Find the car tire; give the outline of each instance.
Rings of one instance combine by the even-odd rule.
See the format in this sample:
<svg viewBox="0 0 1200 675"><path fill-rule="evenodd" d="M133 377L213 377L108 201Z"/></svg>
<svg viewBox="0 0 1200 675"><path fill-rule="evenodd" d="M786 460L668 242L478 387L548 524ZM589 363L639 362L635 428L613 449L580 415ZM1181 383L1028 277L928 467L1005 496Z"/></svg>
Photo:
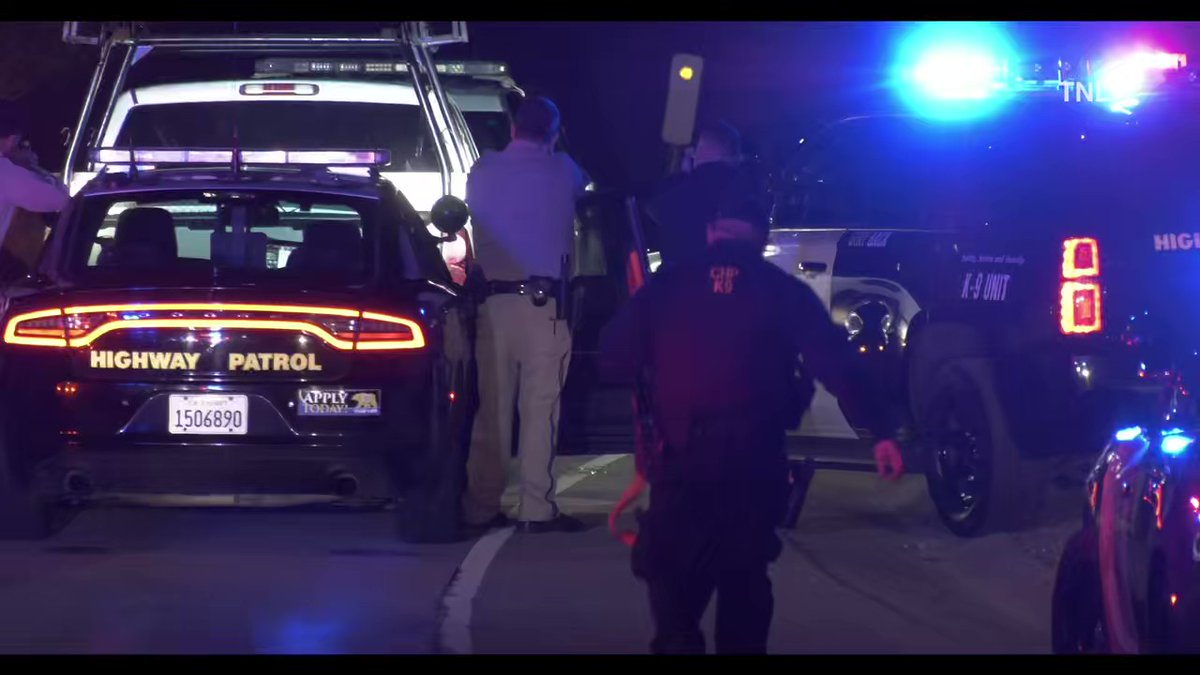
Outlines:
<svg viewBox="0 0 1200 675"><path fill-rule="evenodd" d="M398 538L409 543L448 543L462 540L464 536L461 520L461 501L465 478L465 463L470 437L469 393L466 385L473 380L468 377L465 363L454 367L454 375L440 380L452 382L451 386L434 386L429 439L422 454L409 464L410 470L415 479L396 509ZM455 400L444 409L450 393L455 391Z"/></svg>
<svg viewBox="0 0 1200 675"><path fill-rule="evenodd" d="M5 424L0 419L0 540L37 540L50 537L61 524L61 520L58 516L65 512L51 498L38 492L31 478L24 475L18 468L22 464L12 451L11 439L7 436Z"/></svg>
<svg viewBox="0 0 1200 675"><path fill-rule="evenodd" d="M1103 615L1103 605L1098 568L1095 558L1096 540L1092 530L1086 528L1076 533L1067 541L1058 565L1052 599L1051 617L1052 651L1057 654L1074 654L1105 653L1109 651Z"/></svg>
<svg viewBox="0 0 1200 675"><path fill-rule="evenodd" d="M960 358L946 363L935 375L920 414L920 430L928 489L939 517L948 530L961 537L972 537L999 531L1022 529L1035 522L1046 493L1039 463L1023 460L1009 433L1006 419L995 396L990 360L977 358Z"/></svg>

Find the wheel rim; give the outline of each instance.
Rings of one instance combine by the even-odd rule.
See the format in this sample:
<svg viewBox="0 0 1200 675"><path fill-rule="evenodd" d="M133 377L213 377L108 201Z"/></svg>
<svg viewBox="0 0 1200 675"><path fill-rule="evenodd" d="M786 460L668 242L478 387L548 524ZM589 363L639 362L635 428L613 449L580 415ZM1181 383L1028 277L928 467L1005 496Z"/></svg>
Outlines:
<svg viewBox="0 0 1200 675"><path fill-rule="evenodd" d="M942 510L951 519L959 522L968 518L979 509L985 498L984 494L987 465L985 452L981 445L979 431L965 419L956 403L950 403L945 411L935 447L934 464L935 475L940 489Z"/></svg>

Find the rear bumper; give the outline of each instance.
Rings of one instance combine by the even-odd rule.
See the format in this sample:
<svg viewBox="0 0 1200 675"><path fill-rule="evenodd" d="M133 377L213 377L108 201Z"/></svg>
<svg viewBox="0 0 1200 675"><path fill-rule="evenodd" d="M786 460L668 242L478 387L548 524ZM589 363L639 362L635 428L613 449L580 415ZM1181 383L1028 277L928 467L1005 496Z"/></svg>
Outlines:
<svg viewBox="0 0 1200 675"><path fill-rule="evenodd" d="M1001 364L998 381L1003 389L1003 399L1017 444L1026 456L1041 457L1098 453L1116 430L1125 426L1144 425L1156 415L1161 416L1163 386L1146 377L1139 377L1138 360L1117 349L1072 349L1068 345L1038 353L1018 355Z"/></svg>
<svg viewBox="0 0 1200 675"><path fill-rule="evenodd" d="M170 433L167 399L174 394L213 393L199 385L181 385L82 383L71 397L56 394L53 381L40 381L19 391L10 388L1 399L6 423L4 450L17 473L50 495L68 495L64 480L71 471L83 475L94 493L209 495L213 494L334 495L334 473L352 474L357 484L354 497L391 498L418 479L419 461L436 442L436 427L443 426L455 403L444 396L436 402L429 378L386 381L375 379L346 387L378 391L381 402L378 415L299 416L295 393L306 385L286 384L228 387L221 392L248 397L245 435L190 435Z"/></svg>
<svg viewBox="0 0 1200 675"><path fill-rule="evenodd" d="M89 488L82 494L99 495L111 494L244 495L337 495L336 475L351 475L357 485L352 495L357 498L389 498L397 496L407 479L401 463L390 448L365 446L289 445L271 446L234 444L184 445L140 444L126 447L66 447L39 462L32 477L41 493L53 496L75 495L67 486L67 477L72 474L84 478Z"/></svg>

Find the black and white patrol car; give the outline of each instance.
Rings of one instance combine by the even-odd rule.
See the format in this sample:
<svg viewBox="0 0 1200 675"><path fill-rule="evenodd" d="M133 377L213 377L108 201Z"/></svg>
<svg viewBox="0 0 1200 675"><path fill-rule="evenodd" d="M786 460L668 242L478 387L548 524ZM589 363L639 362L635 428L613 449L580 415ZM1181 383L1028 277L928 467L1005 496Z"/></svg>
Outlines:
<svg viewBox="0 0 1200 675"><path fill-rule="evenodd" d="M453 285L434 238L408 200L376 172L388 159L380 151L274 151L170 149L96 149L118 171L102 173L82 187L54 226L33 274L5 290L0 326L0 532L10 536L41 536L50 531L56 506L64 497L242 495L382 499L402 498L398 509L402 536L425 540L454 537L475 378L470 371L469 309ZM433 207L432 221L447 234L460 230L467 220L466 206L452 196Z"/></svg>
<svg viewBox="0 0 1200 675"><path fill-rule="evenodd" d="M987 71L984 86L957 71L980 59L932 60L922 72L928 86L940 68L951 70L948 83L921 101L926 108L846 118L804 138L794 160L776 183L774 225L768 258L811 285L903 411L909 412L916 443L908 463L925 472L933 501L945 525L960 536L1031 524L1051 471L1082 471L1118 427L1158 428L1166 417L1186 430L1195 422L1194 372L1200 362L1194 299L1200 289L1200 205L1195 188L1200 176L1200 102L1184 55L1141 51L1118 61L1088 63L1094 79L1072 79L1062 61ZM796 436L861 444L862 431L823 390ZM954 104L954 119L938 118L928 106ZM1135 90L1113 93L1129 83L1111 74L1138 73ZM961 114L971 105L990 108L972 116ZM967 86L962 99L953 99L953 86ZM1014 81L991 81L1001 72L1013 75ZM959 46L972 54L984 45Z"/></svg>

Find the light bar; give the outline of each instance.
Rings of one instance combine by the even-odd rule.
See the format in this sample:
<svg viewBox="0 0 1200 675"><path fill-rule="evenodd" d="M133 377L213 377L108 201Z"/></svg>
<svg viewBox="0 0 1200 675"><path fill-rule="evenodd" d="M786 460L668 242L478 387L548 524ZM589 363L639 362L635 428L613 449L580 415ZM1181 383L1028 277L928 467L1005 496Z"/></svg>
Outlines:
<svg viewBox="0 0 1200 675"><path fill-rule="evenodd" d="M324 149L318 150L239 150L239 159L242 164L343 166L384 167L391 163L390 152L385 150L341 150ZM91 151L92 160L99 163L125 165L133 163L142 164L232 164L233 149L134 148L130 149L102 148Z"/></svg>
<svg viewBox="0 0 1200 675"><path fill-rule="evenodd" d="M300 151L287 151L285 164L304 164L327 165L356 166L385 166L390 163L390 152L376 150L366 151L317 150L304 150ZM243 158L247 157L244 151ZM243 160L249 162L249 158Z"/></svg>
<svg viewBox="0 0 1200 675"><path fill-rule="evenodd" d="M207 164L229 164L232 160L232 150L148 149L128 149L103 148L92 151L92 161L108 164L153 163L188 164L194 163Z"/></svg>
<svg viewBox="0 0 1200 675"><path fill-rule="evenodd" d="M281 58L266 58L255 61L255 74L306 74L352 75L361 74L402 74L410 72L408 63L403 61L371 60L324 60ZM508 64L497 62L471 61L454 61L433 64L438 74L470 76L500 76L508 74Z"/></svg>
<svg viewBox="0 0 1200 675"><path fill-rule="evenodd" d="M1130 114L1141 98L1168 84L1200 83L1194 71L1188 71L1183 78L1179 73L1188 69L1187 53L1131 46L1108 54L1101 58L1085 58L1076 63L1063 59L1032 59L1016 51L999 26L983 23L943 23L923 24L902 40L897 56L897 76L894 80L901 98L923 116L946 119L975 117L993 112L1013 93L1033 94L1059 92L1064 102L1105 103L1114 112Z"/></svg>

